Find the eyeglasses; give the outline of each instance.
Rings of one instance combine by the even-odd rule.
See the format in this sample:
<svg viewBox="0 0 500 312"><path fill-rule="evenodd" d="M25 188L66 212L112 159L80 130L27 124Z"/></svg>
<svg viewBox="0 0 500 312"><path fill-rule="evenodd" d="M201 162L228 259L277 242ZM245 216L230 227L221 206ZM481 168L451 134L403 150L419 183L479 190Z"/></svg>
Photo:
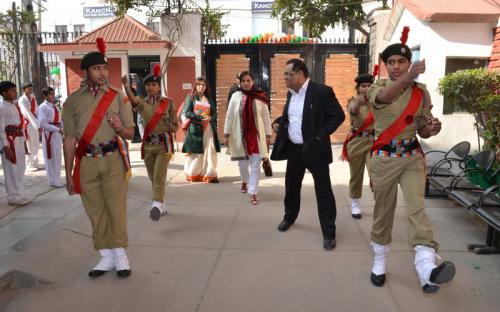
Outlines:
<svg viewBox="0 0 500 312"><path fill-rule="evenodd" d="M284 77L287 78L287 77L290 78L294 76L296 73L297 75L297 72L293 72L287 73L289 72L284 72Z"/></svg>

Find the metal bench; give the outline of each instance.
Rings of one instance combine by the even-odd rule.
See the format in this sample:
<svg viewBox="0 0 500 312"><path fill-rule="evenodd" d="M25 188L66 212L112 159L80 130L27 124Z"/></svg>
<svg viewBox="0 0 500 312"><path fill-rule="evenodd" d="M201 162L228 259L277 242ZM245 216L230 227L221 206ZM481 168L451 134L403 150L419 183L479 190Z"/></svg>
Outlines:
<svg viewBox="0 0 500 312"><path fill-rule="evenodd" d="M438 184L437 191L431 192L429 178L448 177L453 177L454 175L452 169L455 164L461 170L465 169L465 165L464 161L470 150L470 142L464 141L457 144L447 151L448 152L442 151L432 150L425 153L426 158L431 158L435 154L444 154L443 157L432 166L428 165L427 175L425 187L425 197L445 197L447 196L442 185Z"/></svg>
<svg viewBox="0 0 500 312"><path fill-rule="evenodd" d="M450 198L471 210L481 219L486 222L488 226L485 244L469 244L468 249L475 252L477 254L496 254L500 253L500 200L499 191L500 169L497 169L491 176L492 182L491 186L481 191L475 190L452 189L449 193Z"/></svg>

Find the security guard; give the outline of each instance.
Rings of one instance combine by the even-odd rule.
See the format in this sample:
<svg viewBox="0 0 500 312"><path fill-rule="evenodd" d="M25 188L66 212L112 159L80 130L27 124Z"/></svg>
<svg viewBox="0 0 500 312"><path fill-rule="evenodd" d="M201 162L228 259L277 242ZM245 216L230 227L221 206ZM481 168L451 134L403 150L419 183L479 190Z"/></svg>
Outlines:
<svg viewBox="0 0 500 312"><path fill-rule="evenodd" d="M348 112L350 116L351 126L351 131L344 142L342 153L342 160L348 160L350 169L349 194L351 201L351 214L354 219L362 219L360 200L362 193L363 179L366 164L369 173L369 158L371 146L374 138L373 121L373 115L368 102L367 93L374 79L372 75L364 73L355 78L357 95L349 100L348 105Z"/></svg>
<svg viewBox="0 0 500 312"><path fill-rule="evenodd" d="M425 72L425 60L411 62L411 50L406 44L409 28L405 27L403 31L402 42L390 45L382 52L381 57L388 70L389 79L379 79L369 90L368 97L373 109L374 117L375 141L372 147L371 170L375 201L374 216L371 237L374 259L371 276L371 283L376 286L382 286L385 281L385 265L388 247L392 240L391 234L394 218L399 183L404 197L409 243L415 251L415 268L424 293L432 293L439 290L439 284L451 281L455 274L455 267L452 262L446 261L436 266L436 251L439 245L433 238L432 225L425 212L424 202L425 170L425 160L417 139L416 134L423 138L437 135L441 129L441 124L438 119L432 117L430 96L424 84L415 82L416 77Z"/></svg>
<svg viewBox="0 0 500 312"><path fill-rule="evenodd" d="M145 123L144 137L142 139L141 154L147 169L148 175L152 183L153 194L152 207L150 211L150 218L154 221L158 221L167 211L164 200L165 194L165 185L168 165L174 153L174 136L179 126L174 105L172 100L161 96L161 84L160 65L154 67L153 73L147 76L144 80L144 84L148 95L146 98L135 97L131 89L126 75L122 77L122 82L128 97L134 109L143 116Z"/></svg>
<svg viewBox="0 0 500 312"><path fill-rule="evenodd" d="M118 276L127 277L131 272L125 249L128 243L127 232L127 204L126 199L128 183L127 175L130 164L124 139L131 139L135 131L131 106L124 102L124 96L121 90L108 86L108 63L105 54L105 42L98 37L99 52L89 52L83 58L80 66L86 75L86 84L69 96L64 105L62 115L64 126L64 139L63 144L68 193L72 195L76 193L80 193L83 204L91 222L94 245L101 255L101 260L89 273L89 277L97 277L115 268Z"/></svg>

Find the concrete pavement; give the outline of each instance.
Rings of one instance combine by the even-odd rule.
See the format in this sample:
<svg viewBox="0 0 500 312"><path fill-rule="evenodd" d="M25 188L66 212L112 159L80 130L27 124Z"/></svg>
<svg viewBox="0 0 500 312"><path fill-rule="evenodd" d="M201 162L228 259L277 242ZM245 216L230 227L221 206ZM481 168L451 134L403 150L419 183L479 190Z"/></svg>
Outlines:
<svg viewBox="0 0 500 312"><path fill-rule="evenodd" d="M347 186L349 175L347 164L336 160L330 167L337 208L337 248L331 252L323 251L311 174L306 174L302 192L302 206L299 218L287 233L279 233L275 227L282 220L285 162L273 162L274 178L262 178L259 194L262 203L255 207L249 203L248 194L240 194L238 167L224 152L219 154L219 167L220 184L189 184L182 174L183 155L178 153L169 167L167 193L169 214L156 223L149 220L150 183L139 155L139 145L134 144L131 151L134 176L128 189L129 243L128 253L132 268L132 277L121 281L113 272L94 280L87 278L87 272L98 260L98 255L92 248L90 224L78 196L69 197L64 189L49 188L43 171L27 172L28 189L39 195L32 204L14 209L6 204L5 191L0 190L0 271L16 270L30 274L40 282L27 288L12 289L0 292L0 311L170 311L175 312L216 311L488 311L500 306L500 257L496 255L475 255L467 251L466 244L484 241L486 227L472 215L447 200L438 199L426 200L427 210L434 225L435 237L441 246L440 257L455 262L457 269L456 279L434 295L424 295L420 289L413 265L413 253L407 246L403 199L400 193L388 265L388 281L383 288L373 287L369 280L372 256L369 246L373 199L365 184L363 203L363 220L351 219ZM340 148L334 145L334 158L338 159Z"/></svg>

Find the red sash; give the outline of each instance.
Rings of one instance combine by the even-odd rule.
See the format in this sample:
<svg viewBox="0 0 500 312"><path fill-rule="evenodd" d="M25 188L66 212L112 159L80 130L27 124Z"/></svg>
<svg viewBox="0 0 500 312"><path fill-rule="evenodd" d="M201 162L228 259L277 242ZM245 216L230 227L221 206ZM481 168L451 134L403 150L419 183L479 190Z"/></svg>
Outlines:
<svg viewBox="0 0 500 312"><path fill-rule="evenodd" d="M46 140L47 154L47 158L50 159L51 159L51 140L53 133L53 132L48 131L44 131L44 135ZM53 107L55 111L53 122L54 125L59 124L59 113L58 109L54 106Z"/></svg>
<svg viewBox="0 0 500 312"><path fill-rule="evenodd" d="M161 99L160 104L146 126L144 132L144 134L141 146L141 158L144 159L144 148L145 142L160 120L163 114L167 108L169 103L170 102L165 99Z"/></svg>
<svg viewBox="0 0 500 312"><path fill-rule="evenodd" d="M96 133L99 128L108 108L115 97L117 93L114 89L109 89L102 97L96 108L93 113L89 122L85 129L81 138L78 142L77 148L75 154L75 166L73 172L74 192L79 195L81 191L80 178L80 163L82 158L86 151L87 146L89 145Z"/></svg>
<svg viewBox="0 0 500 312"><path fill-rule="evenodd" d="M404 130L409 124L413 123L413 116L418 110L422 101L423 95L423 91L416 86L413 86L410 100L406 107L400 116L387 128L382 132L371 148L371 152L377 150L383 146L389 144L391 140Z"/></svg>
<svg viewBox="0 0 500 312"><path fill-rule="evenodd" d="M31 110L30 108L31 113L35 116L36 112L36 101L34 97L30 95L31 105Z"/></svg>
<svg viewBox="0 0 500 312"><path fill-rule="evenodd" d="M346 161L344 160L349 160L349 158L347 148L348 143L354 138L356 137L372 124L373 124L374 118L373 112L370 111L363 123L360 127L359 129L352 133L347 136L343 144L343 147L341 156L341 160Z"/></svg>

